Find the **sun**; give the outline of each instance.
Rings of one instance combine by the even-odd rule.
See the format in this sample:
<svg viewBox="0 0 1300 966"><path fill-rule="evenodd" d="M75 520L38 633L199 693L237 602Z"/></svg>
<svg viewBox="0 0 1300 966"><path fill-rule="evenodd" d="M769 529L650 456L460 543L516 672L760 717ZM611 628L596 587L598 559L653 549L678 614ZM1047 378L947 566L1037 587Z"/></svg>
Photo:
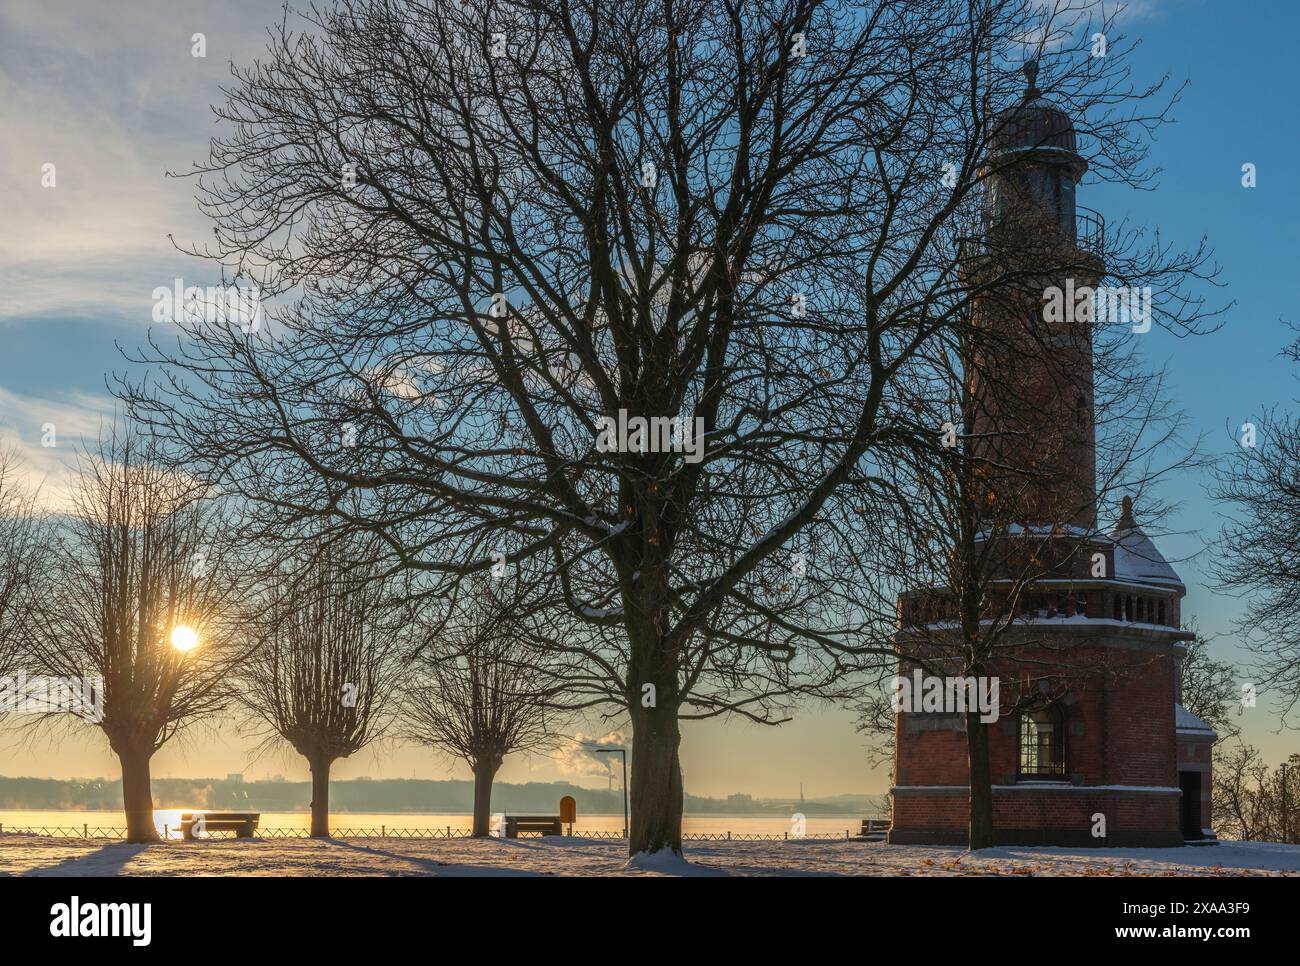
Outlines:
<svg viewBox="0 0 1300 966"><path fill-rule="evenodd" d="M197 633L191 628L183 624L174 628L170 637L171 646L181 652L188 652L196 648L199 642Z"/></svg>

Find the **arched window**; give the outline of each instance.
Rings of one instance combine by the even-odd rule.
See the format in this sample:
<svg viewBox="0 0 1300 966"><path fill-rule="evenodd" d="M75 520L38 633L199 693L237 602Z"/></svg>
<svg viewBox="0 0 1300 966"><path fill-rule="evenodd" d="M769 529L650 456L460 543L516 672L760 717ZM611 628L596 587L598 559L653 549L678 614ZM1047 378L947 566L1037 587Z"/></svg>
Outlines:
<svg viewBox="0 0 1300 966"><path fill-rule="evenodd" d="M1058 702L1022 712L1020 716L1019 735L1019 779L1063 779L1066 775L1065 748L1065 726L1064 715Z"/></svg>

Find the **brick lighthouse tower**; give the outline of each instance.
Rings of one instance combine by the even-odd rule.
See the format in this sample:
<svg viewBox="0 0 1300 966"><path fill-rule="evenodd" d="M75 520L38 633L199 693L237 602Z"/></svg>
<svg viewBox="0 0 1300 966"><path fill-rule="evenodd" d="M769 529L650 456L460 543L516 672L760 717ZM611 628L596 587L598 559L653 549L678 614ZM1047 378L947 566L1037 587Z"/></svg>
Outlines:
<svg viewBox="0 0 1300 966"><path fill-rule="evenodd" d="M1181 707L1180 664L1190 632L1181 630L1180 606L1186 587L1137 522L1129 498L1113 528L1098 527L1091 301L1075 294L1094 290L1106 273L1102 218L1075 205L1075 190L1086 169L1071 118L1036 89L1036 65L1030 63L1022 101L997 118L986 170L988 193L983 231L972 263L994 264L1003 286L978 299L972 323L989 336L968 377L973 409L966 426L972 455L1018 482L1013 532L1045 560L1042 572L1020 588L1007 648L987 671L1000 681L1000 704L988 735L995 843L1112 846L1166 846L1210 839L1210 754L1215 732ZM897 713L890 842L964 844L970 816L966 715L946 710ZM950 620L933 589L905 593L899 601L900 632L924 623L931 635ZM1049 311L1053 298L1064 311Z"/></svg>

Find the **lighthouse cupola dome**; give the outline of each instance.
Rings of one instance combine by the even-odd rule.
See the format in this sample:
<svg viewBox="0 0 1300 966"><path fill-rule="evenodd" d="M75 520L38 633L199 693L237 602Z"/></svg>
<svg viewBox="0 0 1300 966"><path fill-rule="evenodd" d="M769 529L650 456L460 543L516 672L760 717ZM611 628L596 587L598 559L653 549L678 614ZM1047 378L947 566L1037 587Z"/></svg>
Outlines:
<svg viewBox="0 0 1300 966"><path fill-rule="evenodd" d="M1036 85L1037 63L1031 60L1022 68L1028 82L1021 101L994 117L990 153L994 160L1011 153L1033 152L1060 152L1068 156L1059 159L1081 165L1080 177L1087 165L1078 153L1078 142L1074 123L1068 114L1052 101L1044 97Z"/></svg>
<svg viewBox="0 0 1300 966"><path fill-rule="evenodd" d="M988 224L997 225L1010 219L1036 221L1056 225L1063 236L1072 242L1076 237L1075 187L1087 169L1087 162L1079 152L1076 128L1070 116L1055 103L1043 96L1036 84L1038 69L1036 61L1030 60L1023 69L1028 84L1020 101L993 118L987 154L987 168L989 192Z"/></svg>

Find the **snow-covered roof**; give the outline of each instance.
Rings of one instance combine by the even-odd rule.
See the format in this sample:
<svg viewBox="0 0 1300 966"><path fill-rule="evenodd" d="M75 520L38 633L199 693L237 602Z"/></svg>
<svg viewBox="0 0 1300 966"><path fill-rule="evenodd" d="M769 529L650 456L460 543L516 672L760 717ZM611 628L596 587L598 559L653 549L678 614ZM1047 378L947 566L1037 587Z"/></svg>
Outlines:
<svg viewBox="0 0 1300 966"><path fill-rule="evenodd" d="M1025 525L1018 523L1010 523L1003 528L1002 535L1009 537L1034 537L1063 536L1079 538L1094 538L1105 539L1097 531L1066 524L1030 525ZM981 530L975 537L976 542L982 542L990 538L990 530Z"/></svg>
<svg viewBox="0 0 1300 966"><path fill-rule="evenodd" d="M1217 739L1217 734L1212 727L1197 716L1184 708L1181 704L1177 704L1175 708L1176 714L1176 733L1182 733L1203 735Z"/></svg>
<svg viewBox="0 0 1300 966"><path fill-rule="evenodd" d="M1178 575L1149 538L1140 528L1134 528L1115 532L1113 536L1115 544L1114 557L1114 577L1119 580L1127 580L1142 583L1158 584L1185 590L1184 585Z"/></svg>
<svg viewBox="0 0 1300 966"><path fill-rule="evenodd" d="M1186 588L1176 572L1145 533L1133 520L1131 499L1125 497L1121 518L1111 536L1114 543L1114 578L1174 588L1185 592Z"/></svg>

